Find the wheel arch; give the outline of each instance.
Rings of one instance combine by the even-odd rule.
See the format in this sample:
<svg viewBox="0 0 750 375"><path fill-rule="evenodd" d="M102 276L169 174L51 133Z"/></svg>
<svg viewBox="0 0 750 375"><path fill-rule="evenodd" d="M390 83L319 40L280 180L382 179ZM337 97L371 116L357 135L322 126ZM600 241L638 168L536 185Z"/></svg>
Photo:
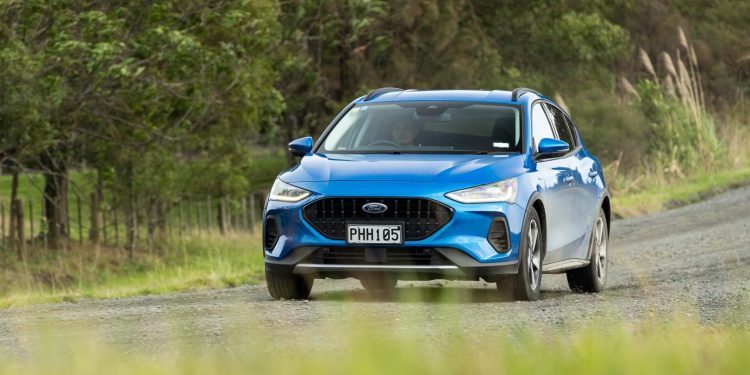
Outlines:
<svg viewBox="0 0 750 375"><path fill-rule="evenodd" d="M609 236L611 229L611 206L609 194L605 194L600 205L605 214L605 218L607 223L607 233Z"/></svg>
<svg viewBox="0 0 750 375"><path fill-rule="evenodd" d="M544 240L543 255L547 254L546 253L548 241L547 223L546 220L546 213L543 201L540 198L538 193L534 193L531 197L527 206L527 210L530 207L535 209L538 215L541 222L542 232Z"/></svg>

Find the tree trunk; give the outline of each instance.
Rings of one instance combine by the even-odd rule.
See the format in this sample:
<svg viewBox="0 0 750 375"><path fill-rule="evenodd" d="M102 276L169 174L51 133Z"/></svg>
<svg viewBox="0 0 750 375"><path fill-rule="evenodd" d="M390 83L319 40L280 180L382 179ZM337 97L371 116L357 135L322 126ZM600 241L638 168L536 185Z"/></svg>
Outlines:
<svg viewBox="0 0 750 375"><path fill-rule="evenodd" d="M94 244L99 244L99 235L100 231L99 220L99 204L98 193L91 193L89 198L89 207L90 213L89 217L90 221L89 236L90 241Z"/></svg>
<svg viewBox="0 0 750 375"><path fill-rule="evenodd" d="M10 218L9 225L9 241L11 249L18 247L17 236L17 228L16 230L17 222L16 216L17 214L17 209L15 205L17 200L17 196L18 184L19 176L18 169L14 166L12 169L12 179L11 194L9 214Z"/></svg>
<svg viewBox="0 0 750 375"><path fill-rule="evenodd" d="M126 214L125 220L126 232L126 248L130 259L132 259L136 244L137 234L136 206L133 182L133 169L132 162L129 162L125 169L124 177L121 181L122 185L126 186L126 192L123 199L120 204L124 205Z"/></svg>
<svg viewBox="0 0 750 375"><path fill-rule="evenodd" d="M68 174L67 167L64 160L60 159L53 159L48 152L42 159L42 164L44 168L44 177L45 181L44 196L45 214L48 227L47 234L47 240L48 248L53 249L59 248L60 240L67 236L68 230L68 216L67 212L68 201L67 197L68 187Z"/></svg>
<svg viewBox="0 0 750 375"><path fill-rule="evenodd" d="M25 238L24 233L24 220L23 201L20 199L15 199L12 204L15 209L16 232L16 240L17 257L19 261L23 261L24 257Z"/></svg>

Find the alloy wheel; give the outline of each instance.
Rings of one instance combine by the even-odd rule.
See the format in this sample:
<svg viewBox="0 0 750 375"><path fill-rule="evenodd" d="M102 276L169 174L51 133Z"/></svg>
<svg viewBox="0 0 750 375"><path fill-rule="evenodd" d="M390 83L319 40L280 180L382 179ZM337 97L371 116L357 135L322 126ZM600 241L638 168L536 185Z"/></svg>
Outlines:
<svg viewBox="0 0 750 375"><path fill-rule="evenodd" d="M537 221L533 220L529 224L529 228L527 234L527 241L528 245L527 254L527 263L530 286L534 290L536 290L538 286L541 269L541 247L538 240L539 232Z"/></svg>
<svg viewBox="0 0 750 375"><path fill-rule="evenodd" d="M606 279L607 263L607 242L604 237L605 235L604 231L605 227L602 217L598 217L595 226L595 255L597 277L602 283Z"/></svg>

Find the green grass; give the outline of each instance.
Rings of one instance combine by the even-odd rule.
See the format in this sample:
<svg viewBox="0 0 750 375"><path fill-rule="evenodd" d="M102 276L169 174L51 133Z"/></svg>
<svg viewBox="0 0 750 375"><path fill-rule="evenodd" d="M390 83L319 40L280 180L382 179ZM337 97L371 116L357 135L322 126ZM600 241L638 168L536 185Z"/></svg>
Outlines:
<svg viewBox="0 0 750 375"><path fill-rule="evenodd" d="M620 217L629 217L653 213L700 201L706 198L734 187L742 186L750 183L750 167L715 171L707 170L679 180L668 181L655 179L641 184L640 189L622 194L618 194L617 191L613 192L612 205L614 213Z"/></svg>
<svg viewBox="0 0 750 375"><path fill-rule="evenodd" d="M236 233L222 236L217 233L199 233L181 238L170 239L151 250L138 252L131 260L123 249L88 247L54 251L36 248L28 250L25 262L18 262L10 252L0 253L0 307L16 306L39 303L67 301L76 301L82 298L108 298L167 293L188 290L239 286L245 284L257 284L262 280L263 268L259 234Z"/></svg>
<svg viewBox="0 0 750 375"><path fill-rule="evenodd" d="M750 364L750 332L745 328L710 327L677 320L665 325L649 323L631 324L602 321L585 328L538 330L515 332L500 330L476 331L457 330L452 326L436 326L428 336L408 324L409 319L384 325L362 319L343 320L327 330L307 330L327 337L317 342L313 337L292 340L287 329L264 330L245 320L222 339L222 345L197 350L188 342L170 342L169 350L147 353L120 348L81 338L80 331L75 332L76 346L60 342L65 330L55 329L51 335L32 334L22 340L24 356L0 358L0 374L39 374L58 373L93 374L293 374L486 374L668 374L746 374Z"/></svg>

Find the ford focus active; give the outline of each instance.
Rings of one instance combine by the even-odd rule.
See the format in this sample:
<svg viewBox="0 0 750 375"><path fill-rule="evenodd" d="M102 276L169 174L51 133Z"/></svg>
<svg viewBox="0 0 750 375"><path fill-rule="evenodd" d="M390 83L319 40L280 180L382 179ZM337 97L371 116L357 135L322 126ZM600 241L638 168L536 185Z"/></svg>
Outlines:
<svg viewBox="0 0 750 375"><path fill-rule="evenodd" d="M316 278L359 278L364 288L377 292L393 290L399 280L460 279L493 282L504 297L525 300L539 299L542 273L566 273L571 290L582 292L600 292L607 282L610 200L599 161L587 151L571 117L551 99L529 89L521 88L511 91L423 91L382 88L354 100L337 115L315 143L309 136L289 143L290 152L302 159L296 166L279 174L264 205L263 244L267 285L273 299L307 299Z"/></svg>

